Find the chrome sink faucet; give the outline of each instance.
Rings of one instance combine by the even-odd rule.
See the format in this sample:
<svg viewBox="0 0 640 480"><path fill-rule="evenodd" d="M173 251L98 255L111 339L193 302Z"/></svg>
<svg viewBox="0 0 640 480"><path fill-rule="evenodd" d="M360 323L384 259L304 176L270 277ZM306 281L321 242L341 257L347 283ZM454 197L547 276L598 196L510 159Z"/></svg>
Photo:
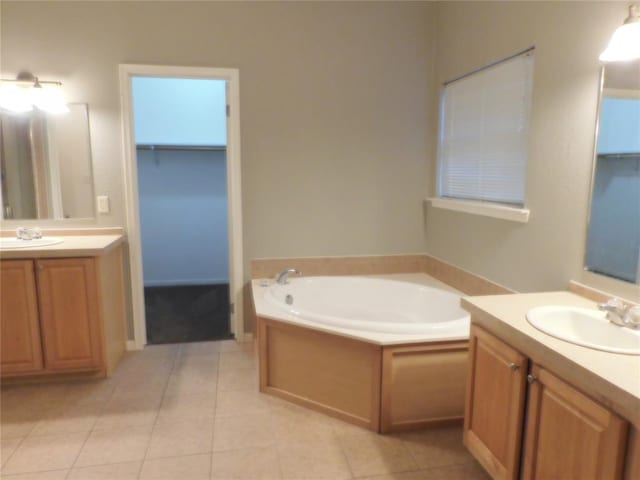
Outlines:
<svg viewBox="0 0 640 480"><path fill-rule="evenodd" d="M283 285L288 283L288 278L290 274L295 274L300 275L303 273L299 270L295 269L288 269L286 270L281 272L276 275L276 283Z"/></svg>
<svg viewBox="0 0 640 480"><path fill-rule="evenodd" d="M627 305L618 298L611 298L605 303L598 304L598 309L607 312L606 318L612 323L619 326L635 329L640 329L640 306L633 306Z"/></svg>
<svg viewBox="0 0 640 480"><path fill-rule="evenodd" d="M27 240L38 239L42 238L42 233L41 229L37 227L29 228L21 227L16 228L16 238L23 240Z"/></svg>

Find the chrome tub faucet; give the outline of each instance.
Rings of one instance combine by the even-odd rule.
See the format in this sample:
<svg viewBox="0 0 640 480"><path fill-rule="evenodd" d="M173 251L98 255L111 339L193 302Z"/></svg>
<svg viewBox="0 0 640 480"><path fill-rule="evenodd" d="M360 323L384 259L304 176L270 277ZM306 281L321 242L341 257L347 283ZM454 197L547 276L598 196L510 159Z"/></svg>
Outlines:
<svg viewBox="0 0 640 480"><path fill-rule="evenodd" d="M281 272L276 275L276 283L279 284L283 285L289 283L288 280L289 275L294 274L301 275L302 273L300 270L296 269L288 269Z"/></svg>
<svg viewBox="0 0 640 480"><path fill-rule="evenodd" d="M640 306L635 306L627 305L618 298L611 298L605 303L598 304L598 309L607 312L606 318L612 323L618 326L636 329L640 329Z"/></svg>

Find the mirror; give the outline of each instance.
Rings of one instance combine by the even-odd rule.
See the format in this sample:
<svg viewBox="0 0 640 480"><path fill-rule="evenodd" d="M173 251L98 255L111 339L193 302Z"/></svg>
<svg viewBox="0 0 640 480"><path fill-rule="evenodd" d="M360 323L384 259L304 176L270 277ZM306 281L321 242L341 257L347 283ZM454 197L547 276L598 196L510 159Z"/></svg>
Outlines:
<svg viewBox="0 0 640 480"><path fill-rule="evenodd" d="M592 186L591 208L587 238L586 267L590 271L634 283L640 283L640 60L607 64L603 69L600 98L597 143L595 151L595 162Z"/></svg>
<svg viewBox="0 0 640 480"><path fill-rule="evenodd" d="M94 217L92 167L87 104L69 104L70 113L57 115L47 114L36 110L22 114L0 113L0 167L1 177L0 202L4 219L71 219Z"/></svg>

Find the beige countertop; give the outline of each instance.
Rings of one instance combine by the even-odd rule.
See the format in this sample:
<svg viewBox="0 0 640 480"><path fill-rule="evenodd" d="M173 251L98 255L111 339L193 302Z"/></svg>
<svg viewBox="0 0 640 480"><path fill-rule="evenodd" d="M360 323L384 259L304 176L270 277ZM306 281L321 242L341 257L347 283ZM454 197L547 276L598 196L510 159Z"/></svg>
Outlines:
<svg viewBox="0 0 640 480"><path fill-rule="evenodd" d="M596 308L596 303L569 292L541 293L466 297L462 298L462 306L472 314L472 323L481 327L494 334L541 366L547 369L628 420L640 429L640 356L610 353L576 345L557 339L538 330L529 324L525 317L527 311L532 308L545 305L567 305L586 308Z"/></svg>
<svg viewBox="0 0 640 480"><path fill-rule="evenodd" d="M33 247L10 249L2 249L0 252L0 259L48 258L75 257L89 257L102 255L124 242L125 237L122 235L67 235L69 236L56 235L56 237L63 238L63 242L59 244L39 247Z"/></svg>

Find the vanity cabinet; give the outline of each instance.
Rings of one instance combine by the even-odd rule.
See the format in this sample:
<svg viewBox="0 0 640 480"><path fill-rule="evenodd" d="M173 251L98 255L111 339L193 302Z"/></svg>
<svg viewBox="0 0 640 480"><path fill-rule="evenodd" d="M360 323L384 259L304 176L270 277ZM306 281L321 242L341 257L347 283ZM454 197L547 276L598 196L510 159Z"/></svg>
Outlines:
<svg viewBox="0 0 640 480"><path fill-rule="evenodd" d="M547 370L532 362L509 345L473 324L469 360L470 374L468 384L464 434L464 444L494 479L517 479L522 471L523 480L570 479L583 480L622 479L628 422L588 397Z"/></svg>
<svg viewBox="0 0 640 480"><path fill-rule="evenodd" d="M13 259L1 261L2 279L0 290L0 301L2 305L0 348L1 355L0 370L3 378L73 373L108 375L124 352L125 344L124 305L121 248L117 248L98 257Z"/></svg>
<svg viewBox="0 0 640 480"><path fill-rule="evenodd" d="M32 260L0 261L1 272L0 277L0 371L1 375L35 372L43 369L43 364L40 328L38 314L35 278Z"/></svg>
<svg viewBox="0 0 640 480"><path fill-rule="evenodd" d="M99 369L102 365L102 355L99 312L98 287L95 262L94 258L72 258L68 259L37 259L35 263L39 301L39 307L45 364L48 370L57 371L88 369Z"/></svg>
<svg viewBox="0 0 640 480"><path fill-rule="evenodd" d="M523 480L536 479L621 479L622 475L627 432L627 422L558 378L548 371L534 364L529 375L529 387L523 476Z"/></svg>
<svg viewBox="0 0 640 480"><path fill-rule="evenodd" d="M526 357L500 340L474 325L471 332L469 355L470 363L465 410L464 433L464 444L495 479L516 479L518 475L521 450L522 429L528 361Z"/></svg>

